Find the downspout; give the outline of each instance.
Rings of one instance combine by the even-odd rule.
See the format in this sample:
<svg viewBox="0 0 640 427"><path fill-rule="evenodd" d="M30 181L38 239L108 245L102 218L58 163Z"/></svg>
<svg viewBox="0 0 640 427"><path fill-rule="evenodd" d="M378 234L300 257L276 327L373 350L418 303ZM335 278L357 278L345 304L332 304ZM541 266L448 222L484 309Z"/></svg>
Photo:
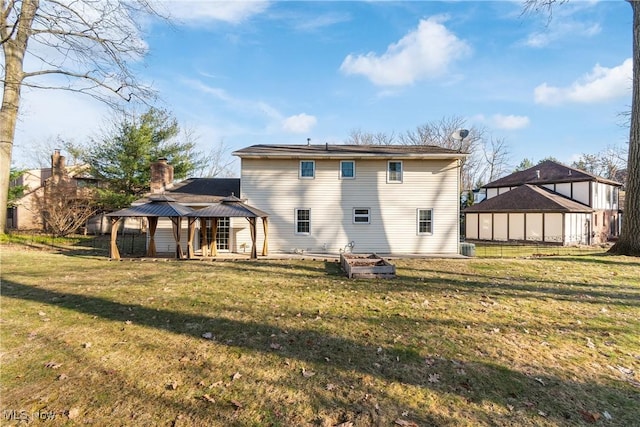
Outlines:
<svg viewBox="0 0 640 427"><path fill-rule="evenodd" d="M460 233L461 223L460 225L461 218L460 213L461 215L460 207L461 187L460 189L461 181L461 159L456 159L458 171L457 178L457 190L456 195L457 198L456 203L457 207L456 228L456 237L457 253L459 254L461 253L460 240ZM478 225L479 221L480 215L478 215Z"/></svg>

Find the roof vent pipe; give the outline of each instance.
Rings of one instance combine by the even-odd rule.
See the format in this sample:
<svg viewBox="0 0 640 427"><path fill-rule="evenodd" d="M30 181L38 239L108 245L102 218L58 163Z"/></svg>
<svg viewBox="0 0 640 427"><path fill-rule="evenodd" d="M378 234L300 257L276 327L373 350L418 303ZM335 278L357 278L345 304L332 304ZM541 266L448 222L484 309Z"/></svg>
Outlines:
<svg viewBox="0 0 640 427"><path fill-rule="evenodd" d="M539 179L540 179L540 170L536 170L536 178Z"/></svg>
<svg viewBox="0 0 640 427"><path fill-rule="evenodd" d="M310 146L311 140L311 138L307 138L307 146Z"/></svg>
<svg viewBox="0 0 640 427"><path fill-rule="evenodd" d="M328 143L329 142L325 143L325 147L326 151L329 151Z"/></svg>

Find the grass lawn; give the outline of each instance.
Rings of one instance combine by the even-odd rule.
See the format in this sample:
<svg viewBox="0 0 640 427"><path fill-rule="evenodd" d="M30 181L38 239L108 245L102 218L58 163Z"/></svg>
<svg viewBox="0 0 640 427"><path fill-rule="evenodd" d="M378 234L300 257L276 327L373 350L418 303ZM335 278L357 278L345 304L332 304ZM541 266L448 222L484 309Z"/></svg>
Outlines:
<svg viewBox="0 0 640 427"><path fill-rule="evenodd" d="M22 249L21 245L1 245L1 355L0 392L3 425L16 423L18 418L51 418L43 425L310 426L542 426L569 425L640 426L640 259L597 255L532 258L528 259L396 260L398 278L391 280L350 280L343 276L337 263L313 261L159 262L114 262L92 255Z"/></svg>

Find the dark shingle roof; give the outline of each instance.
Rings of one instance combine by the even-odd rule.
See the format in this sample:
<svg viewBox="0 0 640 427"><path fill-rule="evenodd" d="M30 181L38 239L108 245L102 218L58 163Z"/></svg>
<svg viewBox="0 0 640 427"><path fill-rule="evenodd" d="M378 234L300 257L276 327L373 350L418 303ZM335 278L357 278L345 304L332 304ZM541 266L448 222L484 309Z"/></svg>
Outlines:
<svg viewBox="0 0 640 427"><path fill-rule="evenodd" d="M262 144L248 147L236 151L232 154L242 158L317 158L364 158L368 157L419 158L466 158L467 153L430 145L335 145L331 144L309 145L268 145Z"/></svg>
<svg viewBox="0 0 640 427"><path fill-rule="evenodd" d="M150 202L140 205L134 206L109 213L107 216L112 217L183 217L194 210L178 203L173 199L169 197L161 195L152 197Z"/></svg>
<svg viewBox="0 0 640 427"><path fill-rule="evenodd" d="M620 186L620 183L603 178L553 161L548 160L526 170L515 172L483 186L484 188L511 187L519 186L525 184L533 184L540 185L550 183L561 183L581 181L595 181Z"/></svg>
<svg viewBox="0 0 640 427"><path fill-rule="evenodd" d="M591 208L543 188L527 184L525 184L507 192L485 200L464 210L465 213L506 212L593 212Z"/></svg>
<svg viewBox="0 0 640 427"><path fill-rule="evenodd" d="M240 178L190 178L176 184L170 189L166 190L164 194L174 199L180 203L214 203L219 202L222 198L240 194ZM150 200L153 195L138 200L133 203L144 203Z"/></svg>

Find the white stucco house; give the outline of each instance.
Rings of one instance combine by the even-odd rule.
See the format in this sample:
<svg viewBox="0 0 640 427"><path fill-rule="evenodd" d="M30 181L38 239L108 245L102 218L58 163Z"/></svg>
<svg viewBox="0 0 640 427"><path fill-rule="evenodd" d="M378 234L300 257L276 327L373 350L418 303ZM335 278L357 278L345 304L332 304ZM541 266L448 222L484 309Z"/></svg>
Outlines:
<svg viewBox="0 0 640 427"><path fill-rule="evenodd" d="M269 213L268 243L270 252L300 252L337 253L341 252L391 254L457 254L459 250L459 220L460 164L467 154L434 146L375 146L322 144L318 145L255 145L234 152L241 160L241 197L248 204ZM247 240L246 233L238 233L237 238ZM265 236L258 232L258 241Z"/></svg>
<svg viewBox="0 0 640 427"><path fill-rule="evenodd" d="M552 161L545 161L531 168L516 172L485 185L486 199L464 210L466 239L485 241L529 241L563 245L603 243L618 236L620 227L619 191L622 184Z"/></svg>

